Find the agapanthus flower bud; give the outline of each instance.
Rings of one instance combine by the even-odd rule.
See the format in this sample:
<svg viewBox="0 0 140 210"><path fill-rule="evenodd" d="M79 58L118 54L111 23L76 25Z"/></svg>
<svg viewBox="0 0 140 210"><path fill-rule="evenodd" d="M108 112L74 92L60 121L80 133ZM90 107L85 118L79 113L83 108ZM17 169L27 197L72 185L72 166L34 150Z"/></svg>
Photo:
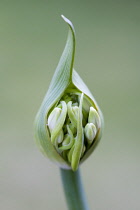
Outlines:
<svg viewBox="0 0 140 210"><path fill-rule="evenodd" d="M90 108L88 120L89 123L92 123L95 124L99 129L101 125L101 120L99 115L95 108L91 107Z"/></svg>
<svg viewBox="0 0 140 210"><path fill-rule="evenodd" d="M51 133L52 131L55 127L57 123L61 113L61 108L56 107L55 109L54 107L54 109L50 114L48 118L48 126L50 130Z"/></svg>
<svg viewBox="0 0 140 210"><path fill-rule="evenodd" d="M46 155L53 161L57 163L61 167L67 169L77 170L79 164L83 162L90 154L94 149L99 141L101 137L103 122L102 114L94 98L88 88L77 73L73 68L74 57L75 49L75 33L74 28L71 22L63 16L64 21L68 23L70 29L66 45L63 53L54 75L48 91L43 101L38 113L36 117L35 126L35 130L37 142L42 152Z"/></svg>
<svg viewBox="0 0 140 210"><path fill-rule="evenodd" d="M95 137L97 133L97 129L95 125L92 123L87 123L87 125L85 127L85 136L87 139L88 143L90 143L91 144Z"/></svg>

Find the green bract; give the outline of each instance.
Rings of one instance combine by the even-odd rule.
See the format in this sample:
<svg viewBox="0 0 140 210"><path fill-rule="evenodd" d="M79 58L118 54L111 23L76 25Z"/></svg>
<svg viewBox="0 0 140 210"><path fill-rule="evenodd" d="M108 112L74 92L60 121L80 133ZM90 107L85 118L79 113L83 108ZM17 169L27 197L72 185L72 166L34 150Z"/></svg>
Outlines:
<svg viewBox="0 0 140 210"><path fill-rule="evenodd" d="M60 167L68 169L77 170L79 164L85 160L89 156L96 146L99 141L102 132L103 122L102 114L94 98L87 87L78 74L73 68L74 57L75 51L75 33L74 28L72 24L66 17L62 16L64 20L69 26L69 32L65 48L62 55L53 77L47 93L37 114L35 121L35 134L38 145L42 152L50 159L59 165Z"/></svg>

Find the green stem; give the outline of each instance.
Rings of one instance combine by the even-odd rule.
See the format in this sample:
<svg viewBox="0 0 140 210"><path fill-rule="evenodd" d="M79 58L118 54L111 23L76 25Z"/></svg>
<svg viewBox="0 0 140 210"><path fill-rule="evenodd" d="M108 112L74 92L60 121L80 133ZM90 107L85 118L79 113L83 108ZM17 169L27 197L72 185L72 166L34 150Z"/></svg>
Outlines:
<svg viewBox="0 0 140 210"><path fill-rule="evenodd" d="M87 202L85 197L84 188L83 189L81 178L79 169L75 172L71 171L73 170L68 170L60 169L61 173L61 175L64 191L68 207L69 210L89 210Z"/></svg>

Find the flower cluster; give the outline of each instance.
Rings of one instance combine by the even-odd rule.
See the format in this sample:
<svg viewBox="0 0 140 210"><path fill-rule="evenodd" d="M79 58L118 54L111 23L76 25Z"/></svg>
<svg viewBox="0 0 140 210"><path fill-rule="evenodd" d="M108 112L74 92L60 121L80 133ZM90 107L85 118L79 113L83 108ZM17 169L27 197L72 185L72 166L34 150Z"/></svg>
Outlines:
<svg viewBox="0 0 140 210"><path fill-rule="evenodd" d="M56 106L52 109L48 116L47 125L49 129L50 137L51 141L54 146L56 150L65 160L69 162L73 170L76 170L82 157L89 149L93 144L99 130L101 126L101 121L98 112L91 102L87 96L76 89L69 89L59 101Z"/></svg>

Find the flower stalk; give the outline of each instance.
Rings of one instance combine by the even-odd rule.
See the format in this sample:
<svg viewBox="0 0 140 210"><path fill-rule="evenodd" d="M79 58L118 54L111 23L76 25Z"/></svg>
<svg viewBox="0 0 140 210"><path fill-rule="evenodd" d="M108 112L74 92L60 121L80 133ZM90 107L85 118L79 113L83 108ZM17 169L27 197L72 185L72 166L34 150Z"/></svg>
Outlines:
<svg viewBox="0 0 140 210"><path fill-rule="evenodd" d="M68 207L69 210L89 210L88 203L86 199L86 198L80 174L80 169L74 172L72 170L68 170L62 169L60 171L64 192L66 199Z"/></svg>

